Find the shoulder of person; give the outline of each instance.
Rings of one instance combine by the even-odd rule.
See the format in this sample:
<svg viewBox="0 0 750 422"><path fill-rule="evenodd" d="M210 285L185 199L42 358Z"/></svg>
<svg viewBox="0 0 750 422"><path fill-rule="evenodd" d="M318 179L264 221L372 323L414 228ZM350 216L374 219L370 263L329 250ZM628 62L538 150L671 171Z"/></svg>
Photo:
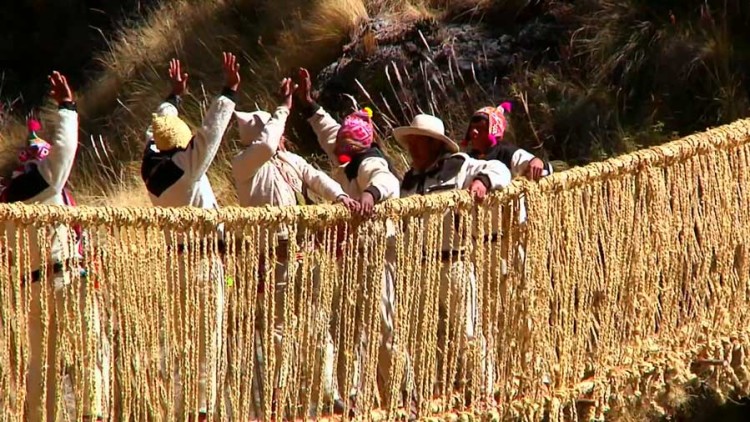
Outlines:
<svg viewBox="0 0 750 422"><path fill-rule="evenodd" d="M444 158L440 168L440 178L443 180L449 180L455 178L461 172L464 167L472 158L465 153L459 152L448 155Z"/></svg>

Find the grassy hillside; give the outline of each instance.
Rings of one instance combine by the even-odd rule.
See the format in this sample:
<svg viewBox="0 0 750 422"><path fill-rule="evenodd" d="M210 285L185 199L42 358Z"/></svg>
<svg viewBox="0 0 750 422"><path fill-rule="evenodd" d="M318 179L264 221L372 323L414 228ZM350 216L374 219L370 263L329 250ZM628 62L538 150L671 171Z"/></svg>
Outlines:
<svg viewBox="0 0 750 422"><path fill-rule="evenodd" d="M206 104L220 87L219 53L226 49L239 53L243 60L243 83L239 109L269 108L276 102L271 95L279 79L301 65L321 74L318 84L324 106L342 114L350 107L349 95L377 109L380 133L387 138L391 126L406 123L417 110L431 111L445 118L451 136L461 137L468 114L480 106L509 99L514 102L511 138L537 153L575 165L615 155L746 116L749 105L750 4L738 0L645 2L640 0L536 1L508 0L318 0L175 0L123 6L121 31L109 35L108 46L87 66L97 72L81 74L78 87L82 126L81 149L71 185L86 202L148 204L137 171L145 127L151 112L168 91L165 66L170 57L180 57L191 76L191 91L184 110L187 121L196 126ZM223 204L234 203L234 194L227 176L227 159L237 152L232 130L210 174ZM314 140L301 122L295 120L288 126L292 141L313 160L320 159ZM6 116L0 134L6 163L25 130ZM69 0L62 2L85 10L90 1ZM1 93L6 102L16 97L5 88ZM60 67L58 58L46 64Z"/></svg>

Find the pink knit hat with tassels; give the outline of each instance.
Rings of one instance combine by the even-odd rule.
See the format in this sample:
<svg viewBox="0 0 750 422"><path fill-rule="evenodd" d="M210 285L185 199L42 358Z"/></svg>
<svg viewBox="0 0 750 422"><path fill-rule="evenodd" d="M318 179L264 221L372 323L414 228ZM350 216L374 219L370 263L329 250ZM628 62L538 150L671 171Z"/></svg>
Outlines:
<svg viewBox="0 0 750 422"><path fill-rule="evenodd" d="M27 122L27 124L29 135L27 139L28 145L18 153L18 159L22 165L33 162L38 162L47 158L51 150L51 145L47 142L39 137L37 133L42 129L41 123L37 119L30 118Z"/></svg>
<svg viewBox="0 0 750 422"><path fill-rule="evenodd" d="M485 107L475 112L473 117L481 116L487 118L489 126L488 131L489 140L492 146L495 146L503 138L508 126L508 121L506 115L510 113L512 109L512 104L509 102L504 102L497 107ZM465 146L469 144L470 130L467 130L462 144Z"/></svg>
<svg viewBox="0 0 750 422"><path fill-rule="evenodd" d="M339 130L336 140L336 153L341 164L345 164L351 161L352 155L355 155L358 151L369 149L374 141L374 129L372 121L373 112L369 107L353 113L346 117Z"/></svg>

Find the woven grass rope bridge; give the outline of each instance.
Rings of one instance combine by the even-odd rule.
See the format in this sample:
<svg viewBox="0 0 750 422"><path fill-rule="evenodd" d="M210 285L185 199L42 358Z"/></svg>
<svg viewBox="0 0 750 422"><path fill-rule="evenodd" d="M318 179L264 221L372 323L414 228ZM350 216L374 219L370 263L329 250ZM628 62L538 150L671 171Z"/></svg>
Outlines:
<svg viewBox="0 0 750 422"><path fill-rule="evenodd" d="M463 191L399 200L381 205L374 220L356 220L340 206L241 209L67 208L3 205L0 218L8 228L2 238L0 288L0 420L21 420L28 387L25 375L31 342L57 343L44 365L54 368L43 380L57 398L55 411L63 421L96 408L113 420L174 420L175 411L186 417L203 393L214 406L214 419L244 421L276 415L300 418L327 405L325 375L329 370L344 397L358 378L357 419L395 419L403 416L404 388L416 401L420 418L457 418L589 420L635 403L666 411L669 389L700 377L721 392L750 393L747 359L750 301L750 120L744 120L668 144L557 174L537 184L519 181L478 206ZM77 226L85 231L83 261L63 264L62 281L31 284L31 243L50 251L53 235ZM396 305L388 382L379 375L380 285L388 254L396 269ZM210 350L216 389L202 389L199 350ZM284 300L273 294L279 284L276 261L288 261ZM29 337L33 305L43 316L38 334ZM480 311L468 322L462 308L473 299ZM41 279L47 279L55 267L42 253ZM219 251L218 225L223 225L226 251ZM440 286L444 271L450 272L451 288ZM286 316L281 326L270 323L279 312ZM333 353L333 369L324 365L326 353ZM471 298L469 285L475 280L479 296ZM452 242L455 252L446 257L441 251ZM70 235L66 249L73 251L75 236ZM279 232L289 237L285 244L277 241ZM217 338L213 348L200 345Z"/></svg>

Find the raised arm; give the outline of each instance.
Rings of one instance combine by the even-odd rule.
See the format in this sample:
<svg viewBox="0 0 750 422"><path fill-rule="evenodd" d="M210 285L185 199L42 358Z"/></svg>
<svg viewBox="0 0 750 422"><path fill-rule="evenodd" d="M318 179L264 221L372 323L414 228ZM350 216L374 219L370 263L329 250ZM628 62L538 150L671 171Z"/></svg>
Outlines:
<svg viewBox="0 0 750 422"><path fill-rule="evenodd" d="M335 146L337 134L340 128L339 123L334 119L319 105L315 102L312 96L312 82L309 72L305 69L299 69L299 83L296 92L296 101L303 116L308 121L316 135L318 143L327 155L332 166L336 167L340 165L338 158L335 153Z"/></svg>
<svg viewBox="0 0 750 422"><path fill-rule="evenodd" d="M285 129L286 122L290 112L286 105L280 105L273 114L270 120L267 122L258 139L254 141L241 153L232 160L232 172L235 179L239 181L250 180L262 166L272 158L277 151L281 142Z"/></svg>
<svg viewBox="0 0 750 422"><path fill-rule="evenodd" d="M234 98L240 82L239 65L235 56L230 53L223 53L223 65L225 76L225 87L220 97L215 100L206 114L201 127L196 133L192 141L186 150L176 153L173 159L195 182L205 175L217 153L236 106Z"/></svg>
<svg viewBox="0 0 750 422"><path fill-rule="evenodd" d="M38 165L39 172L51 188L57 193L61 193L68 180L76 155L78 144L78 117L72 91L69 86L66 77L57 72L53 72L49 79L52 86L51 95L58 104L59 125L51 143L50 152L46 159L42 160Z"/></svg>

